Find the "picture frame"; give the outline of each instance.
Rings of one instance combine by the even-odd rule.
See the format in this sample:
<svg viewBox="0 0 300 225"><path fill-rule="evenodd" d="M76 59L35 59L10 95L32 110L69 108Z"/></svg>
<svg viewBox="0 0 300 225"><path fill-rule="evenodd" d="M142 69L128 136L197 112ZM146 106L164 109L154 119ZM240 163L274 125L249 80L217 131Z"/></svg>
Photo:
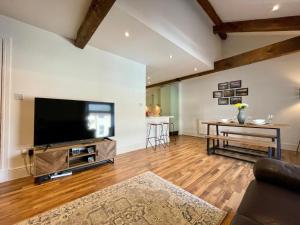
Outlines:
<svg viewBox="0 0 300 225"><path fill-rule="evenodd" d="M233 88L241 88L242 86L242 81L241 80L237 80L235 81L231 81L229 87L230 85L231 90Z"/></svg>
<svg viewBox="0 0 300 225"><path fill-rule="evenodd" d="M219 98L218 101L218 105L229 105L229 98Z"/></svg>
<svg viewBox="0 0 300 225"><path fill-rule="evenodd" d="M223 96L223 91L214 91L213 94L213 98L222 98Z"/></svg>
<svg viewBox="0 0 300 225"><path fill-rule="evenodd" d="M224 90L229 89L229 82L225 82L221 83L218 83L218 90Z"/></svg>
<svg viewBox="0 0 300 225"><path fill-rule="evenodd" d="M242 97L231 97L230 100L230 104L232 105L240 103L242 103Z"/></svg>
<svg viewBox="0 0 300 225"><path fill-rule="evenodd" d="M236 89L236 96L248 96L248 88L238 88L240 89Z"/></svg>
<svg viewBox="0 0 300 225"><path fill-rule="evenodd" d="M227 89L229 90L224 90L223 93L223 97L231 97L235 96L235 90L233 89Z"/></svg>

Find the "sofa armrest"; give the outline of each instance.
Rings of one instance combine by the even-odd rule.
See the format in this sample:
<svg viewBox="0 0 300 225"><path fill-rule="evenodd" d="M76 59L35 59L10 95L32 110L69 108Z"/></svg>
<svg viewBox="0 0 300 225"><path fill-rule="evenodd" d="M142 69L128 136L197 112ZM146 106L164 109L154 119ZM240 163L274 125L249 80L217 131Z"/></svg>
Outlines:
<svg viewBox="0 0 300 225"><path fill-rule="evenodd" d="M300 166L298 166L277 160L271 159L261 159L256 162L253 169L255 177L257 180L266 182L277 185L282 187L300 192Z"/></svg>

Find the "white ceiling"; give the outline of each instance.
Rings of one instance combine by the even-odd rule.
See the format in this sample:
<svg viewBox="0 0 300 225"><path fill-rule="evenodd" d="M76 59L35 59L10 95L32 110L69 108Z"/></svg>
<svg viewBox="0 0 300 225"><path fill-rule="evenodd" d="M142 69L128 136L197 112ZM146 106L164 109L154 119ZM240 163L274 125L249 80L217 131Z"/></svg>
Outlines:
<svg viewBox="0 0 300 225"><path fill-rule="evenodd" d="M217 36L211 33L212 24L195 0L186 1L180 0L118 0L97 30L89 44L93 46L136 61L147 65L147 74L152 77L150 82L154 83L195 73L194 68L198 67L198 72L210 69L220 47L220 41ZM2 14L55 33L73 40L92 0L0 0L0 14ZM300 0L209 0L212 4L223 21L229 21L300 15ZM280 4L280 10L274 12L270 11L275 4ZM125 38L124 31L130 32L130 38ZM174 59L168 58L171 53Z"/></svg>
<svg viewBox="0 0 300 225"><path fill-rule="evenodd" d="M195 66L199 71L209 69L209 67L188 53L149 28L127 13L116 5L114 5L110 12L94 34L89 44L96 47L131 59L147 65L147 73L151 78L151 82L155 83L165 80L171 79L185 75L195 73L194 70ZM124 34L126 32L130 32L130 37L126 38ZM172 55L172 60L168 57Z"/></svg>
<svg viewBox="0 0 300 225"><path fill-rule="evenodd" d="M263 19L267 18L282 17L300 15L300 0L210 0L210 2L215 9L217 13L224 22L238 21L242 20ZM277 4L281 5L280 6L280 10L273 12L272 10L273 6Z"/></svg>
<svg viewBox="0 0 300 225"><path fill-rule="evenodd" d="M150 28L120 8L117 3L123 0L118 0L100 26L97 30L89 44L97 48L102 49L147 65L147 75L151 77L151 82L154 83L190 74L195 73L194 68L196 67L201 71L210 69L210 65L201 61L180 46L178 46ZM91 0L26 0L26 4L21 0L0 0L0 14L8 16L38 27L58 34L66 38L75 39L79 27L84 18L90 4ZM125 30L130 32L130 38L125 38L124 34ZM168 55L174 55L171 61Z"/></svg>
<svg viewBox="0 0 300 225"><path fill-rule="evenodd" d="M82 21L88 9L91 0L25 0L0 0L0 14L5 15L35 26L58 34L62 36L67 38L74 39Z"/></svg>

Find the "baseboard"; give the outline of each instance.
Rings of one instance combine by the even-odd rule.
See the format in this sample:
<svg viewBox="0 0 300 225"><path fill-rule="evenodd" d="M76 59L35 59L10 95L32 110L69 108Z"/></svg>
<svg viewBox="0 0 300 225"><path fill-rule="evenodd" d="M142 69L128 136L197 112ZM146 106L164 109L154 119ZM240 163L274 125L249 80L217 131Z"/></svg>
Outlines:
<svg viewBox="0 0 300 225"><path fill-rule="evenodd" d="M203 134L199 134L192 132L181 132L181 135L189 136L198 137L204 137L207 135Z"/></svg>
<svg viewBox="0 0 300 225"><path fill-rule="evenodd" d="M138 143L128 146L117 146L117 155L130 152L133 151L134 151L145 148L146 142L140 142L142 143Z"/></svg>
<svg viewBox="0 0 300 225"><path fill-rule="evenodd" d="M10 169L4 169L0 170L0 183L13 180L24 177L26 177L30 176L30 174L26 167L27 166L21 166L16 168ZM133 151L145 148L145 142L141 142L143 143L138 143L128 146L118 146L117 153L117 155Z"/></svg>
<svg viewBox="0 0 300 225"><path fill-rule="evenodd" d="M11 169L4 170L6 169L0 170L0 183L7 181L8 181L24 177L30 176L29 172L28 171L25 166L15 168Z"/></svg>

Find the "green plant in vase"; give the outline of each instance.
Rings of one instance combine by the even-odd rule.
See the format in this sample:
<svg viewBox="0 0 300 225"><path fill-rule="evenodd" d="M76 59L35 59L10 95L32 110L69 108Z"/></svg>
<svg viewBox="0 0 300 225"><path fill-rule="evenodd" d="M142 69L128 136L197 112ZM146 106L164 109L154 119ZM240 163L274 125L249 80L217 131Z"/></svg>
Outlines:
<svg viewBox="0 0 300 225"><path fill-rule="evenodd" d="M245 110L245 109L249 107L248 104L244 103L238 103L234 105L238 110L239 111L237 117L239 124L244 124L246 119Z"/></svg>

